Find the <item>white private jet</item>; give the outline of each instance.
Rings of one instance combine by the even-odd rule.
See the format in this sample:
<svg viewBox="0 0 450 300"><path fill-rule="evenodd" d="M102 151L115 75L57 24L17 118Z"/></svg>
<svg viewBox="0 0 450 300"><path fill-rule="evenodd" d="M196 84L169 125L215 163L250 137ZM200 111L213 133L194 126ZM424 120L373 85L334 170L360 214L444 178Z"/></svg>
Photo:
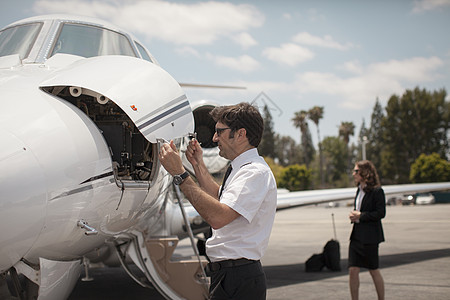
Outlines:
<svg viewBox="0 0 450 300"><path fill-rule="evenodd" d="M143 286L147 285L134 275L127 266L130 260L137 265L154 287L167 299L207 299L207 286L202 269L204 262L201 258L174 260L172 254L179 238L192 237L191 228L202 232L206 225L191 206L182 206L183 196L172 186L172 178L160 165L157 154L161 143L174 138L183 150L187 140L195 132L204 149L204 154L211 172L220 172L229 163L218 156L218 149L211 143L215 123L207 114L215 105L204 101L191 106L178 82L162 69L148 50L131 35L112 25L97 19L64 15L50 15L30 18L13 23L0 30L0 141L0 166L3 171L0 178L0 226L4 229L0 239L0 296L9 280L18 298L33 297L40 299L64 299L69 296L79 276L84 262L102 262L108 265L116 263L115 254L130 276ZM355 189L314 191L280 194L278 207L282 208L352 198ZM420 186L420 191L450 189L450 182L437 185ZM417 186L399 186L396 193L417 191Z"/></svg>
<svg viewBox="0 0 450 300"><path fill-rule="evenodd" d="M171 299L188 298L179 286L204 285L197 279L202 269L198 262L167 263L164 259L176 244L176 240L161 237L186 236L185 218L197 226L206 225L191 207L186 208L184 220L181 211L172 199L178 198L172 187L172 179L160 165L157 158L160 143L177 138L180 143L194 132L194 115L190 104L177 81L161 68L151 54L131 35L112 25L96 19L63 15L50 15L25 19L9 25L0 31L0 92L1 96L0 125L0 165L3 170L0 181L0 226L6 230L0 236L0 273L7 272L15 284L16 294L23 294L24 287L20 285L17 274L23 274L32 288L27 288L28 293L41 299L67 299L79 275L83 256L99 261L106 260L111 256L107 249L112 248L132 258L164 296ZM180 268L191 269L190 280L182 277ZM215 160L216 168L220 168L226 165L225 161ZM200 104L194 113L201 114L205 104ZM178 280L178 286L168 286ZM104 247L105 243L114 247ZM203 287L200 294L206 293Z"/></svg>

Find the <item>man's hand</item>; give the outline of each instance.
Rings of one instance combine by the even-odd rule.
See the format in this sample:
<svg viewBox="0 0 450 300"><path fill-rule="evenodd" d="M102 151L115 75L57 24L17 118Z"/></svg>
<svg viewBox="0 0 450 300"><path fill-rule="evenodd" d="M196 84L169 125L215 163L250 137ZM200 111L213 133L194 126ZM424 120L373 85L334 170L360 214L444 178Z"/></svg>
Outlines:
<svg viewBox="0 0 450 300"><path fill-rule="evenodd" d="M194 168L197 166L201 165L203 161L203 151L199 143L196 139L192 139L189 143L189 144L186 151L186 157L190 163L191 163Z"/></svg>
<svg viewBox="0 0 450 300"><path fill-rule="evenodd" d="M173 141L172 139L170 143L171 144L165 143L161 146L159 157L160 161L163 166L172 176L177 175L179 175L185 172L185 170L182 163L181 158L175 145Z"/></svg>

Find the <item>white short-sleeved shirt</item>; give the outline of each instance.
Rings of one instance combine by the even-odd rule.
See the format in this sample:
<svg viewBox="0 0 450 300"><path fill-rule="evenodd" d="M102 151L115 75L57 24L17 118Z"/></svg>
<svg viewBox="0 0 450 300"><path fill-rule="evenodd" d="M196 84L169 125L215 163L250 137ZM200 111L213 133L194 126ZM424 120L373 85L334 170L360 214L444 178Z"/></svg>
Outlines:
<svg viewBox="0 0 450 300"><path fill-rule="evenodd" d="M240 216L225 226L217 230L213 230L213 236L207 240L206 247L207 254L211 261L218 261L228 259L235 259L244 258L256 260L261 259L267 247L276 211L277 193L276 181L271 170L262 157L259 156L256 147L243 153L232 161L231 165L233 169L226 183L221 197L220 202L227 205L240 214Z"/></svg>

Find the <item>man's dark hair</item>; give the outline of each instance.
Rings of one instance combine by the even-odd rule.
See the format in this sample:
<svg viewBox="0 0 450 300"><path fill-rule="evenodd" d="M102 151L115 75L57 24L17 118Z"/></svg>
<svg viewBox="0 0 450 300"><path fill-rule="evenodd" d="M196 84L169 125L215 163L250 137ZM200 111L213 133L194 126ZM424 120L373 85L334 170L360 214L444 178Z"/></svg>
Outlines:
<svg viewBox="0 0 450 300"><path fill-rule="evenodd" d="M363 161L359 161L355 164L358 166L359 171L358 171L360 176L362 177L366 184L364 191L367 192L379 187L380 187L380 183L378 174L376 169L372 162L368 160L361 160Z"/></svg>
<svg viewBox="0 0 450 300"><path fill-rule="evenodd" d="M220 122L230 127L233 134L237 130L243 128L246 130L246 135L251 146L257 147L261 141L264 128L264 120L256 107L246 102L243 102L235 105L215 107L210 113L215 122Z"/></svg>

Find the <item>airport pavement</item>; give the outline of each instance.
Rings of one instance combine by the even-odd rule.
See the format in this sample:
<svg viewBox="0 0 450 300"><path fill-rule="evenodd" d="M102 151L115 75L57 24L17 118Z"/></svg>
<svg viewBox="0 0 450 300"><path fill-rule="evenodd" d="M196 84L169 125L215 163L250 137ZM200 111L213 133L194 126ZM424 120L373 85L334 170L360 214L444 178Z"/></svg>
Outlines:
<svg viewBox="0 0 450 300"><path fill-rule="evenodd" d="M347 263L348 239L351 229L351 225L348 220L349 207L344 202L338 207L329 208L325 205L301 207L277 212L272 234L266 254L262 260L268 283L268 300L304 299L349 299ZM385 281L386 299L404 299L431 300L450 299L450 204L437 204L426 206L387 206L387 217L383 220L386 242L380 245L380 268ZM142 288L132 281L121 268L103 268L90 270L94 281L88 282L79 282L68 300L110 299L164 299L154 290ZM325 269L319 272L306 273L304 263L313 253L321 253L326 242L335 236L332 224L332 213L335 220L336 237L340 244L342 271L334 272ZM376 299L376 293L368 271L362 270L360 277L360 300ZM183 241L180 246L180 252L189 251L188 241Z"/></svg>

